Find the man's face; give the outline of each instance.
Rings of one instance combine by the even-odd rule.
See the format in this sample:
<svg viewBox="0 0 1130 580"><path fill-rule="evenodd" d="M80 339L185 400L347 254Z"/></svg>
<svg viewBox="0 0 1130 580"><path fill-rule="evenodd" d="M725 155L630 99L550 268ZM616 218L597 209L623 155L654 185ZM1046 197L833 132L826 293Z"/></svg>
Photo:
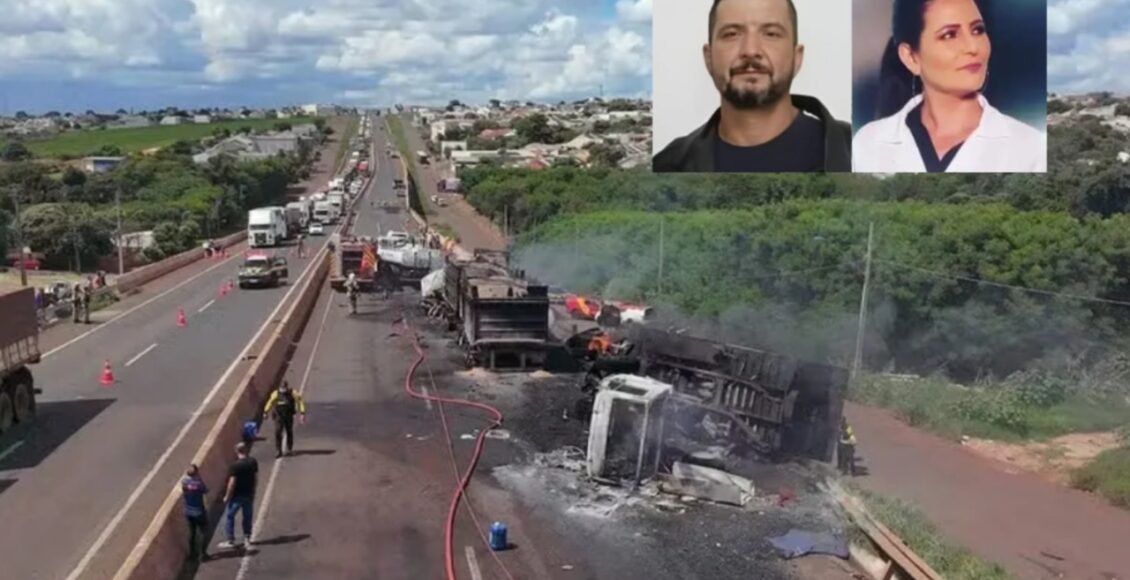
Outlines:
<svg viewBox="0 0 1130 580"><path fill-rule="evenodd" d="M752 109L774 103L789 94L792 80L800 69L803 59L803 46L796 44L796 32L793 28L788 2L784 0L724 0L718 4L710 42L703 47L704 60L716 87L724 99L739 109Z"/></svg>

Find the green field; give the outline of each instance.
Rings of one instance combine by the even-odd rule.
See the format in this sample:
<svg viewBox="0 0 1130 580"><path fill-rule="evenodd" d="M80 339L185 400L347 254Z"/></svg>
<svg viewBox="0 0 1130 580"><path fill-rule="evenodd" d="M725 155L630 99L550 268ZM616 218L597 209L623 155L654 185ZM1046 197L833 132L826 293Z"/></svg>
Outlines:
<svg viewBox="0 0 1130 580"><path fill-rule="evenodd" d="M218 128L226 128L235 133L240 127L249 127L253 130L269 129L279 122L286 122L295 125L314 122L315 117L294 117L286 119L253 119L224 121L207 124L187 124L168 126L156 126L137 128L70 131L47 139L27 141L26 146L36 157L80 157L89 155L105 145L116 145L128 154L155 147L164 147L181 140L194 141L209 136Z"/></svg>

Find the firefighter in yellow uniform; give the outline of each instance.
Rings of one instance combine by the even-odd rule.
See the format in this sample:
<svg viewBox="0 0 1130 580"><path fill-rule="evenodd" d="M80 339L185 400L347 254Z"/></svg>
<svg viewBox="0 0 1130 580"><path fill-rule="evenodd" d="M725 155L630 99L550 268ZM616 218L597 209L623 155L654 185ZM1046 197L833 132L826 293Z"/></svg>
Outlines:
<svg viewBox="0 0 1130 580"><path fill-rule="evenodd" d="M855 468L855 447L857 441L852 428L844 417L841 424L841 433L837 452L838 468L843 475L854 476Z"/></svg>
<svg viewBox="0 0 1130 580"><path fill-rule="evenodd" d="M292 390L285 379L278 388L272 392L264 408L264 416L272 416L275 421L275 431L276 457L281 457L283 453L282 443L284 431L286 436L286 451L288 455L293 451L294 438L293 431L294 418L297 413L301 422L305 422L306 409L302 395Z"/></svg>

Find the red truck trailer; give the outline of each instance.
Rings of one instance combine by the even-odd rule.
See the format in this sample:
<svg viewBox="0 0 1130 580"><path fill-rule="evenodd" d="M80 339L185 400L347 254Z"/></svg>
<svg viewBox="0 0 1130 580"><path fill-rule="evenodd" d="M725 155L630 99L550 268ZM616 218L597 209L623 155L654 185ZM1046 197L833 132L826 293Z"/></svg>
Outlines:
<svg viewBox="0 0 1130 580"><path fill-rule="evenodd" d="M26 288L15 292L0 295L0 373L0 435L8 431L17 423L30 423L34 418L36 402L35 397L40 391L34 387L33 377L28 365L38 363L40 359L38 340L39 329L33 288Z"/></svg>

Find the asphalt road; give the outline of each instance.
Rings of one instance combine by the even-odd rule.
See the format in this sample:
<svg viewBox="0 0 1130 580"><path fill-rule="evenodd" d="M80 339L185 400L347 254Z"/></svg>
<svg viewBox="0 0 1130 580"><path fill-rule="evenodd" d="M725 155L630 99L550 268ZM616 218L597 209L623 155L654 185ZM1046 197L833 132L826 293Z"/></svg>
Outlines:
<svg viewBox="0 0 1130 580"><path fill-rule="evenodd" d="M237 253L224 262L202 262L95 317L95 322L122 314L97 326L59 329L60 339L46 338L44 348L50 355L32 369L38 386L43 389L36 423L6 435L0 443L0 562L5 579L67 578L80 567L84 573L73 577L105 577L118 567L195 451L248 363L235 360L305 271L315 252L329 237L307 244L307 258L299 258L291 246L276 251L289 251L290 284L277 288L239 290L220 297L222 282L235 278L241 259ZM108 388L99 383L102 365L108 359L117 382ZM176 326L177 309L184 309L187 327Z"/></svg>
<svg viewBox="0 0 1130 580"><path fill-rule="evenodd" d="M197 578L439 578L444 574L443 524L456 480L438 413L438 405L412 399L403 390L405 374L417 356L397 319L405 313L417 317L418 293L406 289L389 300L363 296L357 315L350 315L343 296L332 292L323 293L289 367L289 381L304 390L309 412L308 424L296 427L295 455L274 460L272 422L264 425L266 441L257 444L253 454L260 462L256 544L250 551L218 551L215 546L224 539L219 531L212 537L212 552L219 557L201 565ZM494 578L499 572L478 531L464 509L456 525L455 560L461 578L473 578L468 550L473 553L477 568ZM534 545L524 533L522 509L505 497L473 487L471 496L484 525L501 518L511 526L510 540L517 545ZM356 233L370 236L391 229L403 229L406 211L394 212L364 204L354 227ZM554 552L549 545L536 551L531 548L503 553L502 558L516 578L547 577L543 556ZM460 437L486 425L480 413L446 407L460 467L469 460L470 443ZM378 177L374 200L395 200L391 173ZM451 364L459 359L452 350L430 365ZM450 374L452 368L433 368L437 374ZM427 386L427 374L421 374L418 384ZM381 154L381 167L392 161Z"/></svg>

